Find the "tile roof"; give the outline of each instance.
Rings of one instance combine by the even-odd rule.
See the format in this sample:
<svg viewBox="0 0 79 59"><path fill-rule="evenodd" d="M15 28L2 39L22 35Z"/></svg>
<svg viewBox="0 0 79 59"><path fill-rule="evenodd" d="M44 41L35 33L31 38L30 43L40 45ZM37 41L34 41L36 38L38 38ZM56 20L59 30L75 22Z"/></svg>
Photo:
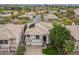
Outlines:
<svg viewBox="0 0 79 59"><path fill-rule="evenodd" d="M42 35L49 34L49 30L52 28L52 24L43 22L39 22L41 23L35 23L35 26L32 28L28 28L25 33L25 34L34 35Z"/></svg>
<svg viewBox="0 0 79 59"><path fill-rule="evenodd" d="M7 17L11 16L11 14L0 14L0 17Z"/></svg>
<svg viewBox="0 0 79 59"><path fill-rule="evenodd" d="M75 9L74 8L75 15L79 15L79 8Z"/></svg>
<svg viewBox="0 0 79 59"><path fill-rule="evenodd" d="M79 40L79 25L72 25L70 26L66 26L67 29L70 30L71 34L75 39L75 40Z"/></svg>
<svg viewBox="0 0 79 59"><path fill-rule="evenodd" d="M44 14L43 17L44 15L44 20L48 21L50 19L58 19L58 17L56 15L52 14Z"/></svg>
<svg viewBox="0 0 79 59"><path fill-rule="evenodd" d="M30 13L26 13L18 17L29 17L36 16L36 13L34 12L28 12Z"/></svg>
<svg viewBox="0 0 79 59"><path fill-rule="evenodd" d="M18 36L18 33L19 35L23 27L23 25L17 25L11 24L7 24L5 25L0 25L0 39L4 39L15 38ZM2 28L2 26L3 26L3 27Z"/></svg>

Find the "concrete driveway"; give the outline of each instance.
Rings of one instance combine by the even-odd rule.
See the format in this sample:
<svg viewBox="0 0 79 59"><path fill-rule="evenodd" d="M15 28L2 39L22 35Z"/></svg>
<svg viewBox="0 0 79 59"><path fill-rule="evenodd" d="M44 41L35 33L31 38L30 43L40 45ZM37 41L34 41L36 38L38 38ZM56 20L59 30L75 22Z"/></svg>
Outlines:
<svg viewBox="0 0 79 59"><path fill-rule="evenodd" d="M27 46L26 49L25 55L42 55L42 47L40 46Z"/></svg>
<svg viewBox="0 0 79 59"><path fill-rule="evenodd" d="M79 51L75 51L72 55L79 55Z"/></svg>

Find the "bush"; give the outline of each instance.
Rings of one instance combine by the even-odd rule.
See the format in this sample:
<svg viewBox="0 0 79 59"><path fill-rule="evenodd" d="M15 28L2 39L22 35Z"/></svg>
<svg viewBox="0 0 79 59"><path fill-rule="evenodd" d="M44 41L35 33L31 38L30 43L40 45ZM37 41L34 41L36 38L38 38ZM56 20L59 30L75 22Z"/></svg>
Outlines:
<svg viewBox="0 0 79 59"><path fill-rule="evenodd" d="M66 20L62 22L66 25L71 25L72 24L72 20Z"/></svg>
<svg viewBox="0 0 79 59"><path fill-rule="evenodd" d="M58 50L54 47L49 48L43 49L42 50L43 54L50 55L57 55L58 54Z"/></svg>
<svg viewBox="0 0 79 59"><path fill-rule="evenodd" d="M16 54L19 55L23 55L25 51L25 45L21 45L23 46L19 46L17 49Z"/></svg>

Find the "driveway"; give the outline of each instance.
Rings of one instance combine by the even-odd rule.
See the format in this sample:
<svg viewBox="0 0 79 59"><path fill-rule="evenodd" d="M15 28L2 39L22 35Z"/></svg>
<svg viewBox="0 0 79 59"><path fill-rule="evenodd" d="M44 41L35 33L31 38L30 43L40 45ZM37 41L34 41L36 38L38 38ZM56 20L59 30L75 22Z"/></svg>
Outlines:
<svg viewBox="0 0 79 59"><path fill-rule="evenodd" d="M27 46L26 49L25 55L42 55L42 47L40 46Z"/></svg>
<svg viewBox="0 0 79 59"><path fill-rule="evenodd" d="M76 51L72 54L75 55L79 55L79 51Z"/></svg>

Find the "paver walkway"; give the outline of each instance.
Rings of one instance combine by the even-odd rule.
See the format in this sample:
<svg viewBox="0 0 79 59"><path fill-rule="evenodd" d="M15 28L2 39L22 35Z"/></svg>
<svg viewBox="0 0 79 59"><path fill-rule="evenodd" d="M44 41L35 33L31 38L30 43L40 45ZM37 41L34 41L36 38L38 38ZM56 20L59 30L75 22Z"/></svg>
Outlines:
<svg viewBox="0 0 79 59"><path fill-rule="evenodd" d="M27 46L26 49L25 55L42 55L42 47L40 46Z"/></svg>

